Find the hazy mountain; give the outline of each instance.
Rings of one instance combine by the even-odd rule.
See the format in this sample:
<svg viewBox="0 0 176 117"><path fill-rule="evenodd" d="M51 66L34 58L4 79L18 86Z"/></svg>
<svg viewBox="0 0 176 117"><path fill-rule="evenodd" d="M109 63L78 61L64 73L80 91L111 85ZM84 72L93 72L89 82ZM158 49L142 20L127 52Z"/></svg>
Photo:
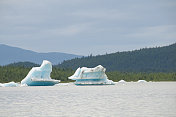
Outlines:
<svg viewBox="0 0 176 117"><path fill-rule="evenodd" d="M100 64L107 68L108 71L113 71L132 72L176 72L176 43L168 46L151 48L144 48L139 50L122 52L118 52L110 54L94 56L83 57L65 61L62 63L58 65L58 67L67 68L77 69L79 67L84 67L82 66L89 67L94 67Z"/></svg>
<svg viewBox="0 0 176 117"><path fill-rule="evenodd" d="M71 54L61 53L57 52L41 53L39 53L32 51L19 48L15 47L8 46L3 44L0 44L0 65L4 65L16 62L26 62L24 61L32 62L37 64L41 64L43 60L49 60L53 64L57 64L65 60L67 60L80 57L82 56Z"/></svg>

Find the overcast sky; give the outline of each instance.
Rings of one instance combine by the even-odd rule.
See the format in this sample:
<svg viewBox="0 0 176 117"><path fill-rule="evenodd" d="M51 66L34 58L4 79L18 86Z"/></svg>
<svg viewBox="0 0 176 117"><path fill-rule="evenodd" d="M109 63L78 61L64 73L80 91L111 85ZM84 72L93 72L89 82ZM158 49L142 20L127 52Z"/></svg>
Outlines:
<svg viewBox="0 0 176 117"><path fill-rule="evenodd" d="M40 52L61 52L82 55L88 55L92 53L93 55L109 53L120 51L132 50L147 47L151 47L168 45L176 42L176 0L0 0L0 43Z"/></svg>

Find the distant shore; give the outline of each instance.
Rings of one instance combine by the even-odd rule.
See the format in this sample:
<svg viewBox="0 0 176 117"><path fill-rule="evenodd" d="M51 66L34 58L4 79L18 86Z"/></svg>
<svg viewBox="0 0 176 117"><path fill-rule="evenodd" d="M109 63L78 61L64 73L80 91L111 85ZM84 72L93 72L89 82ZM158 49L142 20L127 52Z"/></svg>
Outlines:
<svg viewBox="0 0 176 117"><path fill-rule="evenodd" d="M124 80L128 82L133 81L135 81L134 82L139 80L154 81L176 81L176 72L152 72L148 73L142 72L124 72L114 71L112 72L106 72L107 75L109 79L114 81L115 82L119 82L117 81ZM19 82L23 79L25 78L29 71L30 71L31 67L12 66L0 66L0 83L4 83L13 81L15 82ZM52 70L51 77L52 79L61 80L61 83L75 82L73 81L68 79L69 76L73 75L75 71L74 71L70 69L63 69L55 67L54 66Z"/></svg>

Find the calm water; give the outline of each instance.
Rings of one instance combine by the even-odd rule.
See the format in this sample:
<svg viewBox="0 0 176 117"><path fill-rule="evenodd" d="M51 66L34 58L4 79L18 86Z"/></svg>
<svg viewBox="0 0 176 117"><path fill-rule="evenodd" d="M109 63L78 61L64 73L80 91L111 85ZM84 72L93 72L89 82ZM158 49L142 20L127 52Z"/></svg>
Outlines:
<svg viewBox="0 0 176 117"><path fill-rule="evenodd" d="M57 86L49 87L0 87L0 116L5 117L9 116L11 117L38 116L50 117L51 116L62 116L66 117L73 116L79 117L80 116L93 117L97 117L101 116L106 117L176 117L176 82L150 82L148 83L124 83L126 84L118 83L116 85L106 86L76 86L72 84L66 85L61 84Z"/></svg>

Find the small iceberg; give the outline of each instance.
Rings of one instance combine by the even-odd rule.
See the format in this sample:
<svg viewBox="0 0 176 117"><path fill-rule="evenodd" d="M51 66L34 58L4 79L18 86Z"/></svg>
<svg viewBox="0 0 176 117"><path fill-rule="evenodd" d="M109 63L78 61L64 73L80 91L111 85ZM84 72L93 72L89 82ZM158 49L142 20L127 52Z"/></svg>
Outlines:
<svg viewBox="0 0 176 117"><path fill-rule="evenodd" d="M5 83L0 83L0 87L16 87L21 85L17 83L16 83L12 81L13 82Z"/></svg>
<svg viewBox="0 0 176 117"><path fill-rule="evenodd" d="M148 81L144 80L139 80L136 82L140 83L144 83Z"/></svg>
<svg viewBox="0 0 176 117"><path fill-rule="evenodd" d="M81 67L83 68L78 68L74 74L72 76L68 77L69 79L76 80L75 83L75 85L112 85L116 84L111 80L110 81L105 73L106 70L103 66L99 65L97 67L93 68Z"/></svg>
<svg viewBox="0 0 176 117"><path fill-rule="evenodd" d="M121 83L125 83L127 81L123 80L121 80L117 82Z"/></svg>
<svg viewBox="0 0 176 117"><path fill-rule="evenodd" d="M36 86L52 86L59 83L61 81L59 80L51 79L50 74L52 71L52 66L51 62L50 62L46 60L45 59L40 67L33 67L29 72L27 76L21 81L21 85Z"/></svg>

